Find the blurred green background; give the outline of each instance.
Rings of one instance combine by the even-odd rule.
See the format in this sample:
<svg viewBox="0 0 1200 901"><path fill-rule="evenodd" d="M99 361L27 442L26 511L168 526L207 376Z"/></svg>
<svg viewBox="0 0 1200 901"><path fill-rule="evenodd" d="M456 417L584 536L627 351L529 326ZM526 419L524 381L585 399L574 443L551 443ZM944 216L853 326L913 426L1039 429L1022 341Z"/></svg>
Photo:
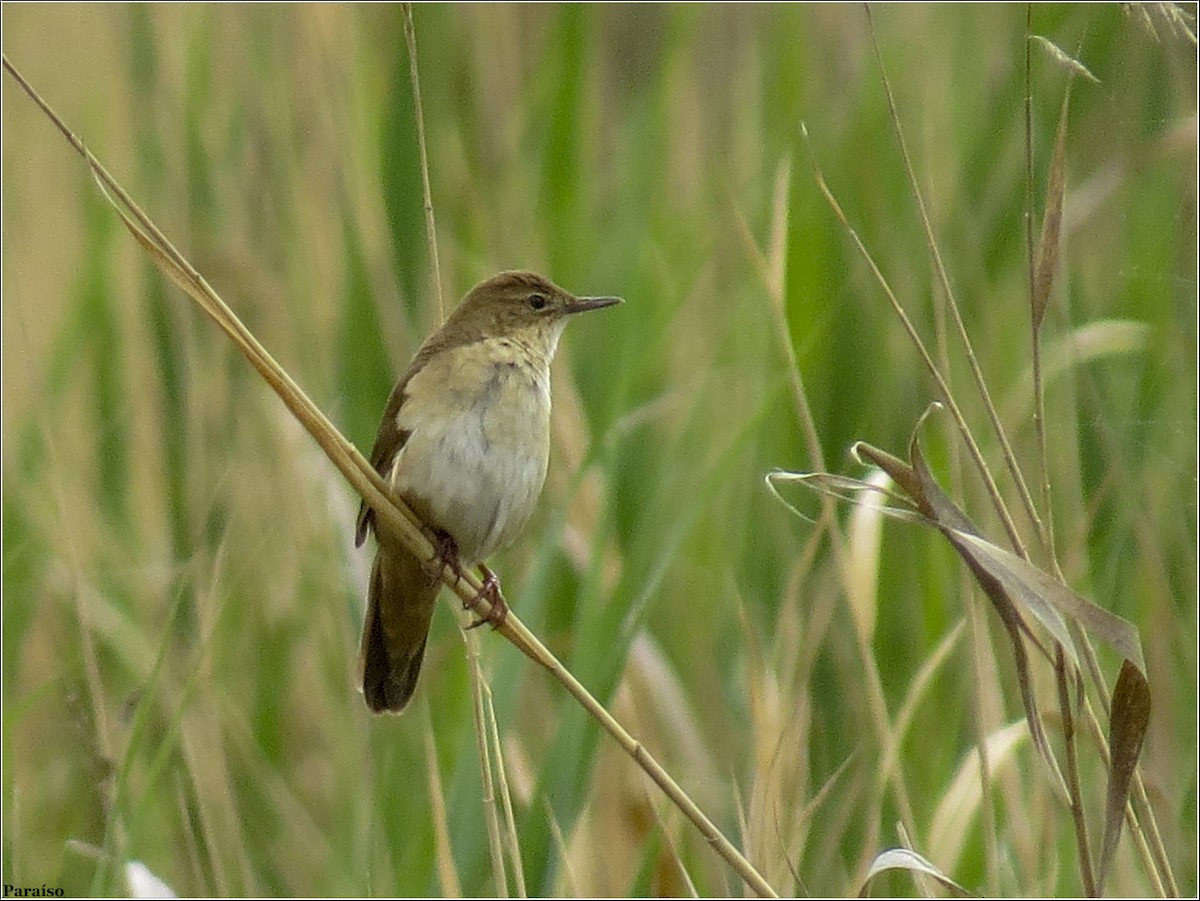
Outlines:
<svg viewBox="0 0 1200 901"><path fill-rule="evenodd" d="M555 367L552 467L537 517L516 547L494 563L519 614L636 734L783 894L854 894L871 859L908 829L912 846L968 887L986 894L1077 894L1074 836L1025 740L998 758L985 798L969 775L975 741L1022 719L1007 640L951 552L931 531L887 521L880 546L834 556L827 531L793 515L763 487L771 467L862 474L845 451L858 438L900 454L935 389L865 265L817 189L801 124L832 190L931 347L945 347L945 317L861 7L721 6L417 6L415 21L445 304L500 268L535 268L577 293L624 295L627 305L572 327ZM154 270L57 133L6 75L3 92L3 883L124 894L119 861L140 860L179 894L492 894L462 642L446 610L436 617L416 703L402 718L371 718L353 682L369 551L351 545L357 498L217 329ZM333 420L366 451L393 379L439 316L426 246L409 64L399 6L4 6L4 50ZM1181 891L1196 893L1196 46L1155 9L1037 5L1032 30L1079 58L1099 80L1073 85L1062 263L1042 338L1055 368L1045 400L1059 558L1073 586L1140 627L1155 704L1142 767ZM1025 245L1024 6L880 7L874 25L937 239L987 378L1029 478L1035 481ZM532 894L740 894L738 880L553 682L498 637L482 636ZM1067 70L1034 46L1032 111L1037 221ZM933 440L939 476L987 533L1000 538L975 476L955 476L955 446ZM946 365L997 474L1001 467L958 349ZM1125 838L1108 889L1118 896L1152 890ZM1083 783L1097 843L1104 773L1085 741ZM802 377L821 453L805 441L794 377ZM820 504L797 490L787 497L817 518ZM1043 707L1057 707L1042 665ZM880 891L914 892L902 875Z"/></svg>

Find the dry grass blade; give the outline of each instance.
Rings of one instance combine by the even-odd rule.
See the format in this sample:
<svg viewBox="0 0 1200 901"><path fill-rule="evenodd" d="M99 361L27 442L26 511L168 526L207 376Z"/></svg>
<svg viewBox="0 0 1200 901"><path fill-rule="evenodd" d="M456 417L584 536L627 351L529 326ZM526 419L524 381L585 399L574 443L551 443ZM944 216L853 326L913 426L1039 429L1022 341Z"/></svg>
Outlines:
<svg viewBox="0 0 1200 901"><path fill-rule="evenodd" d="M894 771L899 769L901 761L901 745L907 734L918 709L951 653L957 646L964 630L964 623L961 619L946 635L923 663L913 680L896 715L892 741L884 747L877 770L876 785L881 789Z"/></svg>
<svg viewBox="0 0 1200 901"><path fill-rule="evenodd" d="M1057 588L1063 587L1047 574L971 531L952 529L953 535L951 540L961 556L968 559L998 582L1007 598L1011 599L1019 609L1032 615L1066 651L1074 667L1078 667L1079 659L1068 625L1048 597Z"/></svg>
<svg viewBox="0 0 1200 901"><path fill-rule="evenodd" d="M507 839L506 846L513 869L513 876L517 896L523 898L528 897L525 877L520 848L519 835L516 825L510 787L501 739L490 692L487 693L488 732L490 741L495 753L497 786L503 809L505 835Z"/></svg>
<svg viewBox="0 0 1200 901"><path fill-rule="evenodd" d="M1066 616L1103 641L1123 656L1144 675L1145 671L1140 639L1137 630L1131 623L1087 600L1049 574L976 535L963 533L959 537L977 560L999 579L1010 592L1071 652L1075 644L1061 616Z"/></svg>
<svg viewBox="0 0 1200 901"><path fill-rule="evenodd" d="M815 468L825 469L823 453L802 373L789 333L785 307L785 251L788 223L787 213L791 186L791 167L786 161L780 164L775 182L772 212L772 231L768 252L765 256L759 249L752 236L745 215L738 209L739 232L771 299L771 311L776 334L789 365L787 370L798 419L802 426L809 454Z"/></svg>
<svg viewBox="0 0 1200 901"><path fill-rule="evenodd" d="M506 848L513 867L513 876L518 897L528 897L520 850L520 837L516 829L503 752L491 693L479 661L479 637L460 621L469 660L469 684L474 702L472 706L483 789L483 809L497 895L509 897L504 852ZM439 322L445 321L445 314L436 227L429 173L428 157L412 4L403 5L403 19L417 132L426 238ZM501 809L504 816L503 829L500 821ZM500 804L495 803L498 793Z"/></svg>
<svg viewBox="0 0 1200 901"><path fill-rule="evenodd" d="M1091 362L1118 355L1144 353L1152 336L1149 327L1143 322L1119 319L1102 319L1084 324L1060 336L1040 355L1041 365L1039 375L1040 382L1044 387L1063 375ZM1034 382L1032 372L1027 369L1016 381L1001 406L1007 421L1015 421L1023 417L1028 408Z"/></svg>
<svg viewBox="0 0 1200 901"><path fill-rule="evenodd" d="M874 637L877 612L878 595L877 591L884 510L884 494L890 485L890 479L880 470L869 475L850 514L847 530L847 551L839 560L848 603L856 629L862 641L869 641Z"/></svg>
<svg viewBox="0 0 1200 901"><path fill-rule="evenodd" d="M477 744L477 752L481 773L483 810L494 882L494 890L497 897L509 898L504 854L491 758L492 749L488 724L491 703L485 680L480 668L476 636L464 630L464 636L473 673L469 681L472 698L473 725ZM498 757L501 751L497 744L495 749Z"/></svg>
<svg viewBox="0 0 1200 901"><path fill-rule="evenodd" d="M1197 36L1194 28L1196 17L1194 4L1186 4L1164 2L1160 3L1122 3L1125 12L1136 11L1145 28L1156 40L1160 40L1153 13L1164 22L1169 32L1181 36L1194 46L1197 45Z"/></svg>
<svg viewBox="0 0 1200 901"><path fill-rule="evenodd" d="M426 528L404 503L392 495L383 479L268 353L200 275L15 68L4 55L2 64L85 160L98 185L127 228L170 279L179 286L225 331L355 489L369 503L379 520L421 559L434 559L435 547ZM507 618L496 630L532 660L544 667L644 770L754 892L765 897L778 897L766 880L710 820L645 748L595 699L510 609ZM477 604L476 611L486 619L487 611L480 580L472 573L456 574L443 570L444 583L466 603Z"/></svg>
<svg viewBox="0 0 1200 901"><path fill-rule="evenodd" d="M1100 83L1099 79L1084 65L1080 61L1066 53L1051 40L1041 35L1030 35L1030 40L1040 45L1054 61L1065 68L1074 76L1080 76L1096 84Z"/></svg>
<svg viewBox="0 0 1200 901"><path fill-rule="evenodd" d="M879 853L872 862L858 894L859 897L867 897L871 882L879 874L892 870L902 870L928 877L933 879L950 892L953 897L973 898L978 896L966 889L918 853L907 849L895 848Z"/></svg>
<svg viewBox="0 0 1200 901"><path fill-rule="evenodd" d="M72 146L85 160L102 194L121 218L127 229L148 253L163 273L187 294L221 327L309 432L342 473L385 521L423 558L433 558L434 547L419 520L404 504L394 499L382 478L319 410L246 328L216 293L124 190L15 68L5 56L3 62L6 69L43 110ZM474 589L477 595L482 585L470 586L478 580L468 573L464 579L446 579L457 592ZM455 581L467 587L455 587Z"/></svg>
<svg viewBox="0 0 1200 901"><path fill-rule="evenodd" d="M1031 317L1035 334L1039 331L1048 305L1061 242L1061 226L1066 184L1065 154L1070 95L1070 84L1068 84L1063 100L1057 131L1049 178L1043 225L1035 261Z"/></svg>
<svg viewBox="0 0 1200 901"><path fill-rule="evenodd" d="M1084 892L1088 897L1096 897L1098 893L1090 839L1084 807L1079 772L1076 724L1076 707L1071 698L1071 681L1076 683L1076 695L1082 707L1083 693L1083 679L1076 660L1068 670L1064 643L1058 642L1055 647L1055 679L1058 692L1064 750L1066 759L1067 785L1070 792L1071 814L1074 825L1078 863Z"/></svg>
<svg viewBox="0 0 1200 901"><path fill-rule="evenodd" d="M875 504L874 500L866 500L874 494L884 495L889 502L899 506L879 506L879 510L886 515L906 521L919 522L926 521L912 504L908 497L886 488L871 479L866 480L823 472L793 472L785 470L774 470L765 475L765 483L774 496L797 517L806 522L816 522L813 518L802 511L780 493L780 485L798 485L835 500L842 500L854 504Z"/></svg>
<svg viewBox="0 0 1200 901"><path fill-rule="evenodd" d="M983 806L984 802L980 751L976 749L967 754L936 805L927 836L926 849L947 866L954 867L962 854L972 822ZM1001 728L986 736L982 742L988 763L987 776L992 781L997 780L1029 733L1025 721L1018 721Z"/></svg>
<svg viewBox="0 0 1200 901"><path fill-rule="evenodd" d="M437 762L436 738L433 728L428 723L422 731L425 749L425 767L428 778L435 838L435 857L442 894L448 897L459 897L462 893L461 884L455 867L446 812L446 799ZM428 717L427 705L423 710L423 714Z"/></svg>
<svg viewBox="0 0 1200 901"><path fill-rule="evenodd" d="M439 322L444 320L445 316L434 212L430 182L423 110L421 99L415 30L411 3L403 3L404 31L410 66L410 75L413 94L422 185L423 205L427 243L429 252L435 295L438 306Z"/></svg>
<svg viewBox="0 0 1200 901"><path fill-rule="evenodd" d="M1101 893L1118 844L1132 781L1149 722L1151 706L1149 687L1143 670L1127 659L1123 664L1114 689L1111 703L1109 745L1111 757L1105 811L1105 825L1097 878L1097 891Z"/></svg>

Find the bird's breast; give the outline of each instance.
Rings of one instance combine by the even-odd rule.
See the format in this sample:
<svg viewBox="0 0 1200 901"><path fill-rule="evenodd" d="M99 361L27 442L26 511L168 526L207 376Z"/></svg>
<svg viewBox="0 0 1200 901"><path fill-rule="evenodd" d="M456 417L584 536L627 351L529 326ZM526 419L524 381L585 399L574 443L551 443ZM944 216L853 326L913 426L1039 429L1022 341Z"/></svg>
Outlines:
<svg viewBox="0 0 1200 901"><path fill-rule="evenodd" d="M395 458L391 474L393 486L430 525L448 532L455 540L464 564L483 560L512 541L531 515L544 481L548 458L550 399L548 366L533 364L505 345L483 353L478 344L441 353L410 379L397 419L408 439Z"/></svg>

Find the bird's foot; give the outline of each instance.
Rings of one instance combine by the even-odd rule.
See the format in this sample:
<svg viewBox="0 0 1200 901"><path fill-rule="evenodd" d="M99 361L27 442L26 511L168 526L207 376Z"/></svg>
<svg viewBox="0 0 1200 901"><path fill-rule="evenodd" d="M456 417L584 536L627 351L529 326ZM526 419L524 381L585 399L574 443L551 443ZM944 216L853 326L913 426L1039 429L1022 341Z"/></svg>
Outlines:
<svg viewBox="0 0 1200 901"><path fill-rule="evenodd" d="M457 545L453 537L446 532L438 531L436 540L434 544L434 554L428 567L432 575L439 577L448 569L454 574L456 581L464 577L464 572L461 564Z"/></svg>
<svg viewBox="0 0 1200 901"><path fill-rule="evenodd" d="M508 609L500 591L499 577L489 567L481 563L479 569L483 579L482 587L473 600L469 602L464 602L464 609L470 609L478 614L480 600L486 600L490 605L487 612L483 614L467 628L473 629L489 622L495 629L503 625L507 617Z"/></svg>

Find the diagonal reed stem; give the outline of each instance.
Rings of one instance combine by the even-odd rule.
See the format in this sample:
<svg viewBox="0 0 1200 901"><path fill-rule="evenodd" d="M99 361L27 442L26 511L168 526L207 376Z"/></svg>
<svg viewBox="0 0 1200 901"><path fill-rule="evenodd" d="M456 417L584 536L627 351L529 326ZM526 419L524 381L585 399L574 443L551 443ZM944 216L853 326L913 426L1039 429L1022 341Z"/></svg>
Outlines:
<svg viewBox="0 0 1200 901"><path fill-rule="evenodd" d="M375 515L420 559L439 560L430 532L400 498L394 496L380 475L322 413L199 274L5 56L2 65L46 115L87 164L100 189L129 230L169 279L186 292L229 336L348 481L375 511ZM634 760L701 833L705 839L757 895L770 898L779 897L770 884L699 808L654 757L608 712L519 619L509 606L509 614L496 630L533 661L544 667ZM480 580L472 573L455 573L443 568L443 582L466 603L477 604L477 612L486 619L489 610Z"/></svg>

